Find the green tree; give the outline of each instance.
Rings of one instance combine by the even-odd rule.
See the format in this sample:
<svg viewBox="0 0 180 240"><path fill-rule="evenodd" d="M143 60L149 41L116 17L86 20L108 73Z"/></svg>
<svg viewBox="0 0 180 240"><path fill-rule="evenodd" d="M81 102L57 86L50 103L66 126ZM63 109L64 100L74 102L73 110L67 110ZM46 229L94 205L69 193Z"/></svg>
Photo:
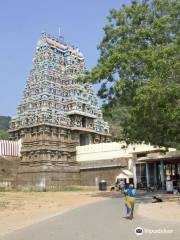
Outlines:
<svg viewBox="0 0 180 240"><path fill-rule="evenodd" d="M0 129L8 129L10 124L11 117L7 116L0 116Z"/></svg>
<svg viewBox="0 0 180 240"><path fill-rule="evenodd" d="M0 116L0 141L1 139L5 140L8 139L9 135L7 130L8 130L11 118L12 117L6 116Z"/></svg>
<svg viewBox="0 0 180 240"><path fill-rule="evenodd" d="M6 131L8 130L0 129L0 140L7 140L9 136L8 132Z"/></svg>
<svg viewBox="0 0 180 240"><path fill-rule="evenodd" d="M131 115L128 121L124 127L124 136L131 141L137 141L141 142L144 141L148 143L150 142L156 145L170 147L180 147L180 96L180 84L175 83L171 82L171 83L165 85L160 82L156 81L148 81L143 88L139 88L135 97L134 98L134 106L131 110Z"/></svg>
<svg viewBox="0 0 180 240"><path fill-rule="evenodd" d="M175 146L180 142L179 125L180 80L179 75L180 63L178 59L179 55L179 41L180 43L179 33L180 19L179 21L180 3L178 0L149 0L139 1L133 0L130 5L123 5L119 10L113 9L108 17L109 22L104 28L105 35L99 45L100 55L97 65L83 79L82 81L101 82L101 88L99 92L99 96L104 99L104 103L105 117L110 119L119 130L120 138L124 138L129 142L146 141L156 145ZM117 112L120 115L118 120Z"/></svg>

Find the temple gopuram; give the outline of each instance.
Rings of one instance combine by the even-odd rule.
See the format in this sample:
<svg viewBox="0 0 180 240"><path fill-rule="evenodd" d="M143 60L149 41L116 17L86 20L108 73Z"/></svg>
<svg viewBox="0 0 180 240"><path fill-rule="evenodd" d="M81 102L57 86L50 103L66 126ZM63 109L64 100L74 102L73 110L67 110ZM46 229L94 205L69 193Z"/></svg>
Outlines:
<svg viewBox="0 0 180 240"><path fill-rule="evenodd" d="M85 70L85 63L83 55L78 49L65 42L62 37L56 38L46 33L42 33L37 45L31 71L27 80L21 103L17 108L17 115L12 119L9 132L11 140L17 140L21 139L22 143L20 165L17 176L17 184L24 186L52 186L59 187L69 185L79 185L80 179L78 162L76 160L76 146L80 146L95 143L110 142L109 125L103 120L102 113L97 103L97 99L93 91L91 84L78 82L77 77L83 75Z"/></svg>

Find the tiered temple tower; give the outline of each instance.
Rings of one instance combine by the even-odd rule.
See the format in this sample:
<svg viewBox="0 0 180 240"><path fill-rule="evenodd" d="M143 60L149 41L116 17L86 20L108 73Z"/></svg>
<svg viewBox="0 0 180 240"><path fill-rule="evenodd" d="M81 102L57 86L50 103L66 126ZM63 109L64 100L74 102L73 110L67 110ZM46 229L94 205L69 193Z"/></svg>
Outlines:
<svg viewBox="0 0 180 240"><path fill-rule="evenodd" d="M35 56L33 60L33 66L26 84L21 104L17 108L17 116L12 119L9 133L12 140L22 139L22 149L21 153L22 157L17 179L18 185L48 186L46 187L55 186L57 187L66 185L79 184L79 168L76 159L76 146L109 141L109 128L107 123L102 119L102 113L97 104L97 100L90 83L81 84L77 81L77 77L83 74L85 70L84 58L81 52L76 48L69 44L65 43L62 38L55 38L46 33L42 33L36 49Z"/></svg>

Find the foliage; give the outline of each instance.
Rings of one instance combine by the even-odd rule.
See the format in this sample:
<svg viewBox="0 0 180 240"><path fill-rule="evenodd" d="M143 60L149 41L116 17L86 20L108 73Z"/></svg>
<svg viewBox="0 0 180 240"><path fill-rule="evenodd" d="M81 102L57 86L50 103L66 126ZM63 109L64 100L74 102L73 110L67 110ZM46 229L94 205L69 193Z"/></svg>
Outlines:
<svg viewBox="0 0 180 240"><path fill-rule="evenodd" d="M82 190L80 186L67 186L69 187L53 188L38 188L32 187L16 188L0 188L0 192L75 192L82 191Z"/></svg>
<svg viewBox="0 0 180 240"><path fill-rule="evenodd" d="M128 127L124 127L125 131L126 139L130 139L136 141L144 141L148 143L150 142L156 145L172 147L176 147L179 148L180 138L180 96L179 98L180 90L180 84L174 83L167 84L163 84L157 81L150 81L145 84L143 88L139 89L134 100L134 107L132 108L131 117L129 118L129 122L126 123Z"/></svg>
<svg viewBox="0 0 180 240"><path fill-rule="evenodd" d="M180 22L179 18L180 2L176 0L149 0L140 1L132 0L131 5L123 5L120 10L112 9L108 18L109 22L104 28L105 35L99 45L100 57L96 66L85 77L82 81L101 82L102 84L98 95L105 100L104 103L105 116L113 122L115 127L119 130L120 138L124 137L127 142L132 142L145 141L156 145L175 146L180 142L179 127L180 109L180 83L179 72L180 68L179 55L179 41L180 43L179 30Z"/></svg>
<svg viewBox="0 0 180 240"><path fill-rule="evenodd" d="M0 141L2 139L3 140L7 140L9 136L7 130L1 129L0 129Z"/></svg>
<svg viewBox="0 0 180 240"><path fill-rule="evenodd" d="M11 119L11 117L7 116L0 116L0 129L8 129L9 128L9 124Z"/></svg>
<svg viewBox="0 0 180 240"><path fill-rule="evenodd" d="M7 130L9 127L10 119L12 118L4 116L0 116L0 139L6 140L7 138L8 140L8 135L9 137Z"/></svg>
<svg viewBox="0 0 180 240"><path fill-rule="evenodd" d="M112 135L112 141L122 141L124 140L123 127L122 129L123 122L129 118L130 116L129 112L127 107L122 107L118 105L118 102L116 105L106 104L102 106L103 114L105 120L109 123L111 135Z"/></svg>

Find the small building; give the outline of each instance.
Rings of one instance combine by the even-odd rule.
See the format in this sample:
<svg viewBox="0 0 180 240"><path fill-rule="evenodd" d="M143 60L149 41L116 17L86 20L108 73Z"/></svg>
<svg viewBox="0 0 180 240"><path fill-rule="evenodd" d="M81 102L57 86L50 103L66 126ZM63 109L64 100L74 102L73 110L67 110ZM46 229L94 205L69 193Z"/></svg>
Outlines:
<svg viewBox="0 0 180 240"><path fill-rule="evenodd" d="M116 178L116 182L120 180L121 179L122 179L126 182L124 183L130 184L128 183L133 183L133 173L130 171L126 169L125 169L120 172L120 173Z"/></svg>
<svg viewBox="0 0 180 240"><path fill-rule="evenodd" d="M149 144L131 144L127 146L124 142L112 142L110 143L102 143L76 147L76 159L79 164L80 168L80 177L81 185L88 185L92 186L99 180L106 180L108 183L108 185L113 185L116 181L118 176L124 179L128 184L133 182L136 187L136 161L139 157L146 156L151 153L165 152L164 148L155 147Z"/></svg>
<svg viewBox="0 0 180 240"><path fill-rule="evenodd" d="M166 181L169 180L173 181L173 187L180 190L180 151L169 151L171 152L167 152L155 153L147 154L147 156L137 158L136 163L136 176L134 176L134 178L138 188L143 187L151 186L155 186L160 189L165 189L166 187Z"/></svg>

